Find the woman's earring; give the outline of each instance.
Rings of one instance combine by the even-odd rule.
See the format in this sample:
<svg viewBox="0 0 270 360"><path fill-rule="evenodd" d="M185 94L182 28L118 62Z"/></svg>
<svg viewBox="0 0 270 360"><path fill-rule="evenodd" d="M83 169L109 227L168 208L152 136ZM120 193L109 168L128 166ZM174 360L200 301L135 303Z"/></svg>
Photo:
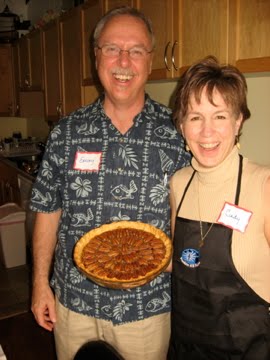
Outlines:
<svg viewBox="0 0 270 360"><path fill-rule="evenodd" d="M239 135L236 135L235 142L236 146L238 149L239 151L241 147L239 140Z"/></svg>
<svg viewBox="0 0 270 360"><path fill-rule="evenodd" d="M185 147L186 151L189 152L190 150L189 146L186 144Z"/></svg>

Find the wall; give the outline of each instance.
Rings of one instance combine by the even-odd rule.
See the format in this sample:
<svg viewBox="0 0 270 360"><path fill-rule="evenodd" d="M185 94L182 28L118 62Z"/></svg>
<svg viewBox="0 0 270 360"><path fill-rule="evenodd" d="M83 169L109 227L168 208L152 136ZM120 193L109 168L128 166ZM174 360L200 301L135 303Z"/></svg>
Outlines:
<svg viewBox="0 0 270 360"><path fill-rule="evenodd" d="M0 117L0 138L11 137L13 132L13 131L17 131L21 132L23 138L25 138L28 136L27 125L27 119L23 118L9 117Z"/></svg>
<svg viewBox="0 0 270 360"><path fill-rule="evenodd" d="M17 14L20 18L21 21L26 20L28 20L28 16L27 12L28 8L25 4L25 0L0 0L0 12L2 12L7 4L9 8L9 9L12 13Z"/></svg>
<svg viewBox="0 0 270 360"><path fill-rule="evenodd" d="M0 117L0 139L7 137L11 137L13 132L17 131L21 132L23 139L29 136L34 137L45 139L47 136L49 131L49 127L43 118L33 118L29 119L16 117Z"/></svg>
<svg viewBox="0 0 270 360"><path fill-rule="evenodd" d="M31 21L32 24L35 24L39 18L43 16L47 10L51 9L57 12L63 11L68 9L72 7L73 3L73 0L30 0L28 4L28 16Z"/></svg>
<svg viewBox="0 0 270 360"><path fill-rule="evenodd" d="M248 88L248 105L251 112L251 118L244 124L240 141L242 154L252 160L263 165L270 165L270 74L266 73L264 74L258 74L246 75L246 77ZM172 107L171 97L177 85L176 81L167 82L148 83L146 89L150 96L164 104Z"/></svg>
<svg viewBox="0 0 270 360"><path fill-rule="evenodd" d="M10 11L20 16L21 21L26 20L30 20L33 26L41 16L42 17L48 9L52 9L56 11L66 10L73 6L74 0L30 0L26 6L25 0L0 0L0 13L4 10L6 3L10 10Z"/></svg>
<svg viewBox="0 0 270 360"><path fill-rule="evenodd" d="M244 124L242 136L240 140L241 146L241 153L250 159L264 165L270 165L270 74L254 74L246 76L248 87L248 103L251 113L251 118ZM41 137L46 137L48 133L48 127L43 118L30 119L20 118L0 118L0 138L11 136L13 131L20 131L24 137L30 136ZM166 105L172 106L171 101L171 97L177 85L176 81L148 83L146 89L150 96Z"/></svg>

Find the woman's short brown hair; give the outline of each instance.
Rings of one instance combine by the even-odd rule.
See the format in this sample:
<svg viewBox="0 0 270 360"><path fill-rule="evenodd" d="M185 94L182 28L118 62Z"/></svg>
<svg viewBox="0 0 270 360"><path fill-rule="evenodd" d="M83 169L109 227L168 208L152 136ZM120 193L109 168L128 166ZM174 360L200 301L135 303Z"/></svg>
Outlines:
<svg viewBox="0 0 270 360"><path fill-rule="evenodd" d="M180 126L187 112L191 95L193 95L198 103L200 102L201 94L204 88L206 88L206 93L210 102L214 105L213 98L213 91L216 90L221 94L226 104L231 106L237 118L241 113L243 117L243 122L250 117L250 112L247 106L247 101L246 97L247 93L247 86L245 78L241 72L235 67L231 65L220 65L217 59L213 56L209 56L192 65L180 78L176 93L175 102L173 112L173 117L176 127L180 132Z"/></svg>

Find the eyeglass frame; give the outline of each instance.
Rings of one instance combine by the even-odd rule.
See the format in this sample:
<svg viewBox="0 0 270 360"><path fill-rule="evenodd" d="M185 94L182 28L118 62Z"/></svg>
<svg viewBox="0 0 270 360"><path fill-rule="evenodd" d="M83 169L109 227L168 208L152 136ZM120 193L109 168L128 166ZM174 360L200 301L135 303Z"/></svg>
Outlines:
<svg viewBox="0 0 270 360"><path fill-rule="evenodd" d="M134 60L144 59L146 55L147 55L153 52L154 51L154 47L152 50L148 51L146 48L142 47L135 46L127 50L122 49L116 45L110 44L105 44L102 46L96 45L96 48L99 50L101 50L103 56L110 58L118 58L122 52L127 52L130 58ZM104 48L108 46L113 46L119 50L119 52L117 55L113 56L105 55L103 51ZM135 58L130 55L130 51L137 48L139 48L145 51L145 56L137 58L135 56Z"/></svg>

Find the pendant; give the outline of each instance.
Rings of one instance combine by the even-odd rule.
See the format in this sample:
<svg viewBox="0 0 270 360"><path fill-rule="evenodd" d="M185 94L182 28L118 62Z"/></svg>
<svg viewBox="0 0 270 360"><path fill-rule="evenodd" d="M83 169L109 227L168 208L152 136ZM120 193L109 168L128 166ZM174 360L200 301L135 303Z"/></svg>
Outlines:
<svg viewBox="0 0 270 360"><path fill-rule="evenodd" d="M198 267L200 264L200 253L198 250L191 248L187 248L182 251L182 253L180 257L181 262L186 266L192 268Z"/></svg>

